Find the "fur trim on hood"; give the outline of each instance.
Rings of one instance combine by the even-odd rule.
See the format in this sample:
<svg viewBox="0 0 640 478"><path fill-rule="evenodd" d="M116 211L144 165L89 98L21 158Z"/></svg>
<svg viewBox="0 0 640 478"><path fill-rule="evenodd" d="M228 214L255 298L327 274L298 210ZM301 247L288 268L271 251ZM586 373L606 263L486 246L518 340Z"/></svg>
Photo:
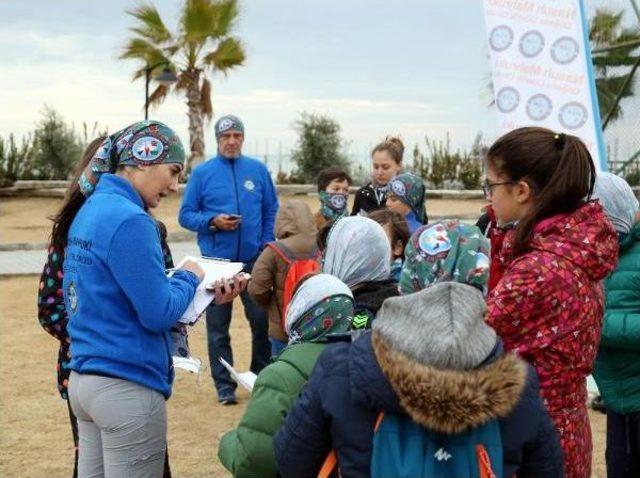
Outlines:
<svg viewBox="0 0 640 478"><path fill-rule="evenodd" d="M391 350L385 340L374 332L372 336L372 343L375 355L384 375L389 381L406 413L416 422L429 429L441 433L456 434L481 425L492 419L504 417L514 409L524 389L527 377L526 364L514 354L508 354L485 366L469 371L442 370L418 363L401 352Z"/></svg>

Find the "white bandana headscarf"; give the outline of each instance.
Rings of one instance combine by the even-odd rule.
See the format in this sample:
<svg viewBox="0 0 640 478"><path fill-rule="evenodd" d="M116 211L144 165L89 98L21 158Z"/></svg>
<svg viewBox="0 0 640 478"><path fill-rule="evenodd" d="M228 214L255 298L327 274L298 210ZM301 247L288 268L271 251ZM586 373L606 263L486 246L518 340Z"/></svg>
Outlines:
<svg viewBox="0 0 640 478"><path fill-rule="evenodd" d="M329 233L323 259L323 272L336 276L350 287L366 282L386 280L390 277L391 251L389 240L382 226L369 218L358 216L340 218L333 226Z"/></svg>
<svg viewBox="0 0 640 478"><path fill-rule="evenodd" d="M599 172L596 178L593 195L592 197L599 200L603 208L605 213L617 232L627 234L631 231L635 222L635 216L639 208L639 202L629 184L622 178L614 174L607 172Z"/></svg>

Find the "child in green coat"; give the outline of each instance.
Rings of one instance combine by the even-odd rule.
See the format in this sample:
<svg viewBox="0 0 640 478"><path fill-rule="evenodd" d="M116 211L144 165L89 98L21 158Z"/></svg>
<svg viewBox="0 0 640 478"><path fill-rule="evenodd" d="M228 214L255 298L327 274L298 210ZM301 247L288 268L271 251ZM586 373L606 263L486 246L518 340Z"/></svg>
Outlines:
<svg viewBox="0 0 640 478"><path fill-rule="evenodd" d="M327 343L327 334L348 332L353 316L353 296L349 288L340 280L330 274L317 274L301 282L289 305L285 320L285 330L289 337L289 345L271 364L261 371L255 383L250 401L237 428L225 434L220 443L218 455L223 465L236 477L251 477L274 478L278 476L273 447L273 437L282 425L286 415L309 378L318 357Z"/></svg>
<svg viewBox="0 0 640 478"><path fill-rule="evenodd" d="M611 478L640 476L640 239L639 204L632 190L625 180L610 173L598 173L593 194L601 203L608 218L618 233L620 249L617 267L605 281L606 305L600 345L593 374L603 398L607 413L607 439L606 452L607 476Z"/></svg>

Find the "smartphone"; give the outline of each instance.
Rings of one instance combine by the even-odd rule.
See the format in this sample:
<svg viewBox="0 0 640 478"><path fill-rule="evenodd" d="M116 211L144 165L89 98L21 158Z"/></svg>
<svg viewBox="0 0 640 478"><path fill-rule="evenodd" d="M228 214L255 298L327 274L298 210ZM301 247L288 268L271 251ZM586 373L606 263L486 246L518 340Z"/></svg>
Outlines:
<svg viewBox="0 0 640 478"><path fill-rule="evenodd" d="M233 214L229 214L227 215L228 219L233 220L239 220L243 217L241 215Z"/></svg>

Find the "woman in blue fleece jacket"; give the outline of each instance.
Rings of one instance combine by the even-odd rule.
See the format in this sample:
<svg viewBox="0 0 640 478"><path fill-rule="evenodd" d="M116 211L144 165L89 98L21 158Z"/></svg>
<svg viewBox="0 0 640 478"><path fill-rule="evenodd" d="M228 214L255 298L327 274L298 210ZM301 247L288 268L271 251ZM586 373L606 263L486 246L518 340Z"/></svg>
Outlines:
<svg viewBox="0 0 640 478"><path fill-rule="evenodd" d="M68 198L53 233L67 236L63 273L63 289L72 353L69 397L72 409L77 417L80 440L78 476L161 476L166 448L166 399L170 396L173 377L169 331L185 311L204 275L196 263L188 263L170 278L166 277L158 229L146 209L156 207L164 196L177 190L178 177L184 166L185 154L180 140L170 128L160 122L144 121L133 125L105 139L80 177L78 190ZM216 298L223 298L220 290Z"/></svg>

